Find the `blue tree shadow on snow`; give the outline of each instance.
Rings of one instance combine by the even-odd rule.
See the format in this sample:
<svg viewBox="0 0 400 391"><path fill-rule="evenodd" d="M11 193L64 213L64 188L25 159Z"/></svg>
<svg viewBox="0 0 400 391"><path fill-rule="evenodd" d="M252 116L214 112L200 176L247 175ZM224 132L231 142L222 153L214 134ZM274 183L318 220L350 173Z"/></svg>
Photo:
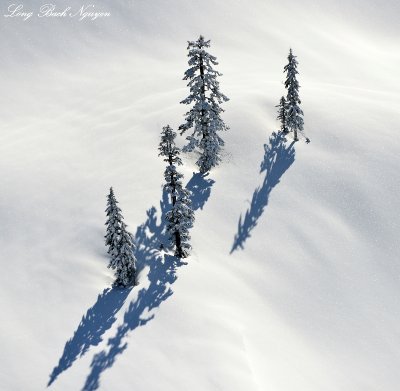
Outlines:
<svg viewBox="0 0 400 391"><path fill-rule="evenodd" d="M76 359L83 356L92 346L96 346L103 340L102 337L105 332L110 329L116 320L116 315L122 307L132 288L118 288L107 288L99 295L95 304L87 310L73 336L65 345L63 353L57 366L53 369L47 386L51 385L61 373L71 367ZM168 194L164 191L160 202L161 218L161 223L157 223L157 209L153 206L146 212L147 216L145 223L138 227L134 240L136 247L135 255L138 261L137 267L139 272L145 265L157 260L158 251L162 245L166 240L164 216L169 207Z"/></svg>
<svg viewBox="0 0 400 391"><path fill-rule="evenodd" d="M160 247L165 247L166 239L166 233L165 214L169 207L168 198L165 194L161 203L161 222L157 224L156 208L151 208L147 213L148 217L146 222L138 228L135 237L136 247L136 258L140 263L149 267L148 279L149 283L147 287L140 289L136 300L130 304L124 315L123 322L118 328L114 337L108 340L106 348L94 356L91 365L91 369L83 387L82 391L92 391L98 389L103 371L112 367L118 356L124 352L128 345L127 338L133 330L148 323L155 315L151 311L159 307L161 303L170 297L173 293L171 287L177 278L176 273L177 269L186 263L175 257L168 255L161 256ZM194 174L186 186L192 193L192 206L194 210L203 208L210 195L214 181L199 174Z"/></svg>
<svg viewBox="0 0 400 391"><path fill-rule="evenodd" d="M287 147L285 137L280 133L274 133L270 137L269 144L264 144L265 151L263 160L260 166L260 173L265 172L265 176L262 185L256 188L253 194L250 206L242 219L242 214L239 219L237 232L235 235L233 244L230 253L232 253L239 248L243 249L245 241L251 236L251 232L256 226L259 219L268 203L270 194L274 187L279 183L282 176L293 163L295 159L294 141Z"/></svg>
<svg viewBox="0 0 400 391"><path fill-rule="evenodd" d="M191 202L192 200L192 206L193 210L203 209L205 204L209 198L211 193L211 188L215 181L200 173L193 173L192 177L186 185L186 189L192 193Z"/></svg>
<svg viewBox="0 0 400 391"><path fill-rule="evenodd" d="M63 353L57 366L53 369L47 386L49 386L56 380L59 375L70 367L78 357L82 357L87 352L91 346L97 346L102 340L102 335L112 326L116 319L115 315L121 308L131 289L115 289L107 288L99 295L95 304L87 310L73 336L65 345Z"/></svg>

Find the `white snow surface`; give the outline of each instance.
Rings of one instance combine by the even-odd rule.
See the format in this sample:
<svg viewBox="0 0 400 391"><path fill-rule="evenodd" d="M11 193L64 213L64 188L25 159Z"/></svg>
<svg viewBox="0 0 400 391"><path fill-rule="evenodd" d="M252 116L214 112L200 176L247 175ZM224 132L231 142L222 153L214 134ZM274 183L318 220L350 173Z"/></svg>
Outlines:
<svg viewBox="0 0 400 391"><path fill-rule="evenodd" d="M394 0L310 1L92 0L97 9L112 12L110 17L91 21L72 18L32 18L28 20L0 17L0 164L2 187L0 194L1 247L0 389L7 391L45 390L53 373L49 390L230 391L397 391L400 383L400 268L399 245L400 82L399 2ZM182 78L187 65L186 44L201 34L211 40L211 51L219 60L221 91L229 97L223 117L231 129L223 135L226 142L223 164L207 176L209 196L201 209L197 204L195 227L191 231L193 252L186 265L171 267L171 258L160 263L159 232L152 226L159 224L164 164L157 151L162 126L169 124L176 130L188 108L178 103L189 93ZM272 132L278 129L275 106L284 92L282 72L290 46L299 60L300 95L305 116L305 131L312 143L299 142L287 153L290 141L274 157L272 173L259 172ZM107 291L113 280L104 243L106 195L112 185L129 229L139 241L139 284L130 291ZM246 210L253 219L245 241L231 253L240 220L245 221ZM188 155L182 168L186 183L193 177L195 157ZM82 6L77 0L53 1L59 8ZM37 10L39 2L25 0L24 8ZM147 221L149 226L137 234L137 228ZM1 2L3 16L9 3ZM150 210L156 208L156 222Z"/></svg>

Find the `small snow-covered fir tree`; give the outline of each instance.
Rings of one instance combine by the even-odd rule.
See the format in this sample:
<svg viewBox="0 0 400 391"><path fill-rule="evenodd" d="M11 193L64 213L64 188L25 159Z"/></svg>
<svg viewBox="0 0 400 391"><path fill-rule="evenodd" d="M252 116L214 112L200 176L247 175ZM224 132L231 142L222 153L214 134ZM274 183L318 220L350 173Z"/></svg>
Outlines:
<svg viewBox="0 0 400 391"><path fill-rule="evenodd" d="M107 228L105 238L105 243L109 246L108 251L111 257L108 267L114 270L116 279L113 286L124 286L124 287L135 284L136 272L136 260L133 254L134 247L131 234L126 229L126 224L124 224L121 209L117 206L118 202L116 199L112 186L110 192L107 198L107 204L106 213L108 218L106 224Z"/></svg>
<svg viewBox="0 0 400 391"><path fill-rule="evenodd" d="M113 286L121 286L126 287L131 285L135 285L136 281L136 260L133 254L134 247L132 235L126 229L127 226L122 222L121 225L121 231L118 243L116 247L116 254L112 256L108 267L115 270L115 275L116 279Z"/></svg>
<svg viewBox="0 0 400 391"><path fill-rule="evenodd" d="M189 243L190 239L189 230L193 225L194 218L194 214L191 208L190 192L182 187L182 181L183 175L177 171L176 166L182 165L179 148L175 144L176 134L168 124L162 129L161 140L159 148L159 155L163 156L164 161L168 163L164 173L165 183L164 187L171 197L172 209L166 213L167 226L167 230L170 236L171 243L175 249L175 256L181 258L188 257L191 247Z"/></svg>
<svg viewBox="0 0 400 391"><path fill-rule="evenodd" d="M118 242L121 232L121 225L123 218L121 210L118 206L118 202L115 197L114 192L111 186L109 195L107 197L107 207L105 211L108 218L105 224L107 226L106 230L105 241L106 246L108 246L108 252L111 256L113 254Z"/></svg>
<svg viewBox="0 0 400 391"><path fill-rule="evenodd" d="M229 129L222 119L221 114L224 110L219 106L224 102L228 101L228 98L220 92L219 85L217 77L223 75L217 71L212 67L218 64L216 57L208 53L206 49L210 47L210 40L206 41L202 35L198 40L188 42L188 63L190 67L184 74L184 80L188 80L188 86L190 89L190 95L180 103L193 106L185 115L185 123L179 127L181 135L193 127L192 134L186 137L188 144L182 149L186 152L196 150L200 152L200 157L196 163L201 173L206 173L219 164L221 160L220 154L224 143L218 132Z"/></svg>
<svg viewBox="0 0 400 391"><path fill-rule="evenodd" d="M286 122L286 100L284 96L282 96L279 103L276 107L278 108L278 114L277 118L280 122L281 123L280 130L283 134L287 134L288 132Z"/></svg>
<svg viewBox="0 0 400 391"><path fill-rule="evenodd" d="M286 77L285 86L287 90L286 105L286 120L287 132L293 132L294 141L298 141L298 136L303 130L303 126L304 122L302 118L304 114L300 107L301 101L299 97L299 84L296 77L298 73L297 68L298 63L295 56L293 54L291 48L288 57L288 64L284 68L284 72L286 72Z"/></svg>

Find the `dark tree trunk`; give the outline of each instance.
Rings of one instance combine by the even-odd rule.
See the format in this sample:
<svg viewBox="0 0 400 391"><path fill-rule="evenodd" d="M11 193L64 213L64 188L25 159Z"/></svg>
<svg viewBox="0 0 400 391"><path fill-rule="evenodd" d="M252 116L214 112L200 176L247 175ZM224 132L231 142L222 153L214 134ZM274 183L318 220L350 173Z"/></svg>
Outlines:
<svg viewBox="0 0 400 391"><path fill-rule="evenodd" d="M172 175L171 182L171 183L173 190L171 198L172 200L172 205L174 206L176 202L176 198L175 194L176 186L175 179ZM168 159L169 165L172 166L173 164L172 156L173 155L169 154Z"/></svg>
<svg viewBox="0 0 400 391"><path fill-rule="evenodd" d="M184 258L183 249L182 251L181 237L179 232L175 232L176 248L176 254L177 254L179 258Z"/></svg>
<svg viewBox="0 0 400 391"><path fill-rule="evenodd" d="M287 134L288 132L287 126L286 123L286 119L287 121L284 109L283 110L283 116L282 114L283 120L282 118L283 126L283 134Z"/></svg>
<svg viewBox="0 0 400 391"><path fill-rule="evenodd" d="M181 242L181 237L179 232L175 232L175 236L176 252L180 258L183 258L183 254ZM171 198L173 207L176 203L176 184L174 176L172 176L171 179L172 193ZM171 167L173 164L171 153L168 158L168 160Z"/></svg>

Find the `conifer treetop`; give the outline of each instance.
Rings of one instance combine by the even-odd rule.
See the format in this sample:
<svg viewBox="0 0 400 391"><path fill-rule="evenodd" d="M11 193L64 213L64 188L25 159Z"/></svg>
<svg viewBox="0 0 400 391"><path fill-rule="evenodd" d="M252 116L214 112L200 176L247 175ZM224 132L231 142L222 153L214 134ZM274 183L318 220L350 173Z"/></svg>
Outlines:
<svg viewBox="0 0 400 391"><path fill-rule="evenodd" d="M207 102L217 102L220 104L229 100L225 95L220 92L217 77L223 74L213 68L213 65L218 65L217 58L204 49L210 47L210 40L206 41L201 34L197 41L188 41L188 63L190 67L185 71L183 80L189 80L187 85L190 89L190 93L188 97L181 101L182 104L190 104L194 101L202 100L207 107L198 107L201 109L205 109L208 107ZM181 129L182 125L179 129L182 130L181 135L186 129ZM210 96L205 96L207 91ZM219 112L224 112L221 108Z"/></svg>
<svg viewBox="0 0 400 391"><path fill-rule="evenodd" d="M179 165L183 165L182 161L180 157L180 151L178 147L176 147L175 142L176 134L170 126L167 125L163 127L161 137L161 141L158 148L160 152L159 155L164 157L164 161L169 163L170 165L174 164Z"/></svg>
<svg viewBox="0 0 400 391"><path fill-rule="evenodd" d="M300 86L297 80L296 75L298 74L297 67L298 63L296 59L297 56L293 55L292 49L290 49L288 57L288 64L284 68L284 73L288 73L285 82L285 87L288 89L286 101L292 103L301 103L298 92Z"/></svg>

